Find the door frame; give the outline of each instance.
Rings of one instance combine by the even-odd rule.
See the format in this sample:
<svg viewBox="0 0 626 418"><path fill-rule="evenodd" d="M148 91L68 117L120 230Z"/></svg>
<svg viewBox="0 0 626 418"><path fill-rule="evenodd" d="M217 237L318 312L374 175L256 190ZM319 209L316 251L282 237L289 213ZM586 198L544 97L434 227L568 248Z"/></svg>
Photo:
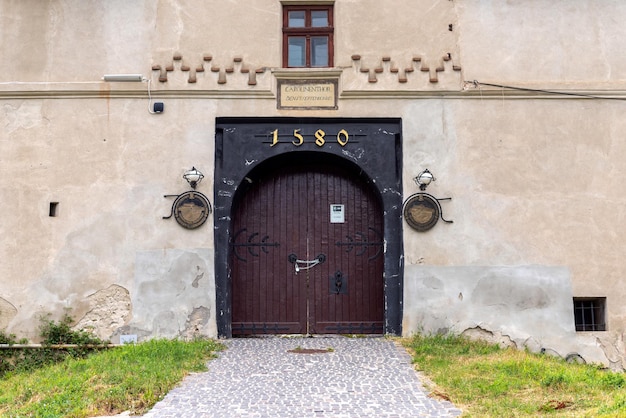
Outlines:
<svg viewBox="0 0 626 418"><path fill-rule="evenodd" d="M232 211L237 191L248 181L247 176L261 163L277 155L292 152L315 152L332 154L345 161L347 166L356 167L362 175L369 179L382 204L385 248L384 253L384 334L402 335L403 271L402 208L402 127L400 118L238 118L224 117L216 119L215 149L214 222L216 304L216 317L218 338L232 338L232 287L230 267L230 246L232 231Z"/></svg>

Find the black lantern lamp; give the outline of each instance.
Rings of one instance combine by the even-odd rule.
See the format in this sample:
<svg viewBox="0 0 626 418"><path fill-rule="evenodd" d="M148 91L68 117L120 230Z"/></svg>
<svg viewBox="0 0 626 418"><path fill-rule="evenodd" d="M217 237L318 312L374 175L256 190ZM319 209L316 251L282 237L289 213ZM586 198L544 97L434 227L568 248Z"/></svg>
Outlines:
<svg viewBox="0 0 626 418"><path fill-rule="evenodd" d="M186 172L183 176L183 177L189 184L193 189L195 189L197 185L201 182L204 177L204 175L198 170L194 167L192 167L192 169Z"/></svg>
<svg viewBox="0 0 626 418"><path fill-rule="evenodd" d="M418 174L418 176L414 178L414 180L419 186L420 190L424 191L431 182L436 180L432 174L428 169L425 169L425 170Z"/></svg>

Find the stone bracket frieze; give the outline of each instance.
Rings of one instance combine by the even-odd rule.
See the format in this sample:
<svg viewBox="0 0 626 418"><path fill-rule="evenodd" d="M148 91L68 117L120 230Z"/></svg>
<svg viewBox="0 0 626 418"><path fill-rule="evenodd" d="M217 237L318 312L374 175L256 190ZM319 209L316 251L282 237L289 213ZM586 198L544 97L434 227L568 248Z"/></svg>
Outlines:
<svg viewBox="0 0 626 418"><path fill-rule="evenodd" d="M367 74L369 83L374 83L378 82L381 75L390 74L397 75L397 83L407 83L412 73L417 71L428 75L428 80L431 84L439 82L438 73L446 71L461 72L461 66L454 61L450 52L442 56L438 65L433 67L428 65L423 56L413 56L410 62L404 66L402 66L392 60L391 56L383 56L375 66L371 67L366 66L363 61L361 55L351 55L354 70L360 73Z"/></svg>

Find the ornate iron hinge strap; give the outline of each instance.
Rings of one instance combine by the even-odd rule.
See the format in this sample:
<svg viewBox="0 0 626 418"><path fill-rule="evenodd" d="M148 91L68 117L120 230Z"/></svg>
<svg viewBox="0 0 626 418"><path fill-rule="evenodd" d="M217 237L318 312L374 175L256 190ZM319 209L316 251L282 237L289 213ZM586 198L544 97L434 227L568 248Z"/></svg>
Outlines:
<svg viewBox="0 0 626 418"><path fill-rule="evenodd" d="M247 261L239 251L240 248L248 249L247 250L249 254L255 257L259 257L260 253L254 249L259 248L266 254L269 254L268 247L277 247L281 245L277 242L268 242L269 238L269 235L265 235L259 242L254 242L256 238L260 236L260 233L256 232L253 233L248 236L247 242L243 243L236 243L239 236L243 233L247 231L247 228L243 228L234 235L231 244L235 257L241 261Z"/></svg>
<svg viewBox="0 0 626 418"><path fill-rule="evenodd" d="M346 252L349 253L356 247L361 247L356 253L357 256L361 256L367 252L368 248L373 247L377 247L376 253L368 258L368 260L372 260L378 257L382 253L384 246L383 236L380 232L373 228L369 227L368 230L372 231L380 241L369 241L366 235L361 232L357 232L352 236L346 236L347 242L336 242L336 245L340 247L346 247Z"/></svg>

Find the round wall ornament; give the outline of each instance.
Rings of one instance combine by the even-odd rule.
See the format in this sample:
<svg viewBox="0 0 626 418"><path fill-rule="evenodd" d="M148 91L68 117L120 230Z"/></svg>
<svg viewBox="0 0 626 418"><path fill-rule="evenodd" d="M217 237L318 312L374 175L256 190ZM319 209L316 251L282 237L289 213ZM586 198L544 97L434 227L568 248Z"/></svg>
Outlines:
<svg viewBox="0 0 626 418"><path fill-rule="evenodd" d="M172 207L174 216L178 224L188 229L195 229L202 225L206 220L211 212L211 205L207 198L201 193L194 191L189 191L179 195L174 202Z"/></svg>
<svg viewBox="0 0 626 418"><path fill-rule="evenodd" d="M418 231L423 232L428 230L435 226L441 216L439 202L431 196L425 193L416 193L407 200L404 205L403 216L409 226Z"/></svg>

